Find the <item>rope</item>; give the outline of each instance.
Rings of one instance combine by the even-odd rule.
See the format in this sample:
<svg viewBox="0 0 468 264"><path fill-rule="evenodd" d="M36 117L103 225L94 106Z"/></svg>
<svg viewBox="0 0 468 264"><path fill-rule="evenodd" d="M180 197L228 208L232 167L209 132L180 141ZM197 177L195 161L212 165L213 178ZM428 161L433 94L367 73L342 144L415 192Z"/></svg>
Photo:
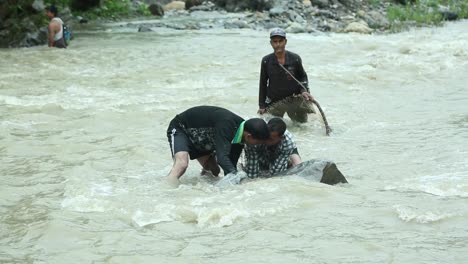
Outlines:
<svg viewBox="0 0 468 264"><path fill-rule="evenodd" d="M326 135L329 136L332 130L329 126L327 120L323 111L318 102L314 99L312 99L312 103L316 105L322 117L326 130ZM294 79L301 87L307 91L309 90L298 80L282 65L279 63L278 63L282 69Z"/></svg>

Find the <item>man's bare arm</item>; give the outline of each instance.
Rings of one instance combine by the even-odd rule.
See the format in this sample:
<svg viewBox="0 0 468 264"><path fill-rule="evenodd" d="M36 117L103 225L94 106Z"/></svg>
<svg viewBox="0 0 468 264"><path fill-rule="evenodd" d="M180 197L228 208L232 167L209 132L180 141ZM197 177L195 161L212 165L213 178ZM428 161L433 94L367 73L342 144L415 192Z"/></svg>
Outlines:
<svg viewBox="0 0 468 264"><path fill-rule="evenodd" d="M58 32L57 27L59 24L55 22L50 22L48 28L48 46L50 47L54 47L54 38L56 33Z"/></svg>

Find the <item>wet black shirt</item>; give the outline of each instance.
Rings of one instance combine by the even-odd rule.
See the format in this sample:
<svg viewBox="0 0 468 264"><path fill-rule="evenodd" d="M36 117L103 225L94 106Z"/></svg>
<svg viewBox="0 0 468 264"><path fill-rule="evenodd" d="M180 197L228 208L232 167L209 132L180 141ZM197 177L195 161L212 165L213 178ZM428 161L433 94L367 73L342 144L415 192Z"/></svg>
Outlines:
<svg viewBox="0 0 468 264"><path fill-rule="evenodd" d="M231 143L240 125L244 119L226 109L214 106L198 106L189 109L176 116L180 126L183 128L190 140L199 151L210 152L216 151L216 160L223 170L225 175L236 170L236 165L244 146L243 144L233 144Z"/></svg>
<svg viewBox="0 0 468 264"><path fill-rule="evenodd" d="M262 58L261 66L259 92L259 107L264 108L269 104L283 99L294 94L299 94L305 91L292 77L281 68L274 53L272 53ZM300 56L292 52L286 51L285 62L284 67L298 80L308 89L308 78L306 73L303 68ZM267 97L272 101L266 102Z"/></svg>

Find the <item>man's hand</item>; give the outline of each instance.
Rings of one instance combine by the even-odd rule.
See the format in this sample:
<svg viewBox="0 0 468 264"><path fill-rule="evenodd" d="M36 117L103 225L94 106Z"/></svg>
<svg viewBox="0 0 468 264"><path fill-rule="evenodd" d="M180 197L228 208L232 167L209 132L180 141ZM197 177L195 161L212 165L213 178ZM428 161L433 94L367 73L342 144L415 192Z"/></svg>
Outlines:
<svg viewBox="0 0 468 264"><path fill-rule="evenodd" d="M257 112L258 114L262 114L261 115L266 113L267 112L265 108L260 108Z"/></svg>
<svg viewBox="0 0 468 264"><path fill-rule="evenodd" d="M310 93L306 92L302 92L302 94L301 94L305 99L306 100L310 101L314 100L314 98Z"/></svg>

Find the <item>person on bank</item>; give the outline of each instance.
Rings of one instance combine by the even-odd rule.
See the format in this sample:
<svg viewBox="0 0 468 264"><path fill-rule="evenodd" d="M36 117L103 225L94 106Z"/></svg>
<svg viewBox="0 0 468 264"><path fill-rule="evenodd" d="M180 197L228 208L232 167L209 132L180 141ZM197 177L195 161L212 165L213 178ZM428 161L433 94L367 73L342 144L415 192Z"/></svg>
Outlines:
<svg viewBox="0 0 468 264"><path fill-rule="evenodd" d="M259 91L259 114L269 113L275 116L283 117L285 112L294 121L303 123L307 122L308 114L315 112L312 104L313 96L309 93L308 84L308 77L303 67L301 57L294 53L286 50L287 39L286 38L286 32L280 28L274 28L270 34L270 43L274 52L262 58L260 74ZM297 82L301 82L302 86Z"/></svg>
<svg viewBox="0 0 468 264"><path fill-rule="evenodd" d="M63 29L63 22L58 16L58 12L57 8L53 5L52 5L45 8L46 15L50 20L49 24L48 25L48 46L51 47L62 48L66 48L66 43L64 38Z"/></svg>
<svg viewBox="0 0 468 264"><path fill-rule="evenodd" d="M211 172L214 176L218 176L220 172L219 166L223 169L224 175L237 172L237 162L244 147L244 144L251 145L264 143L271 136L266 122L260 118L253 118L246 121L239 116L224 108L213 106L196 106L185 111L177 115L170 123L167 130L168 139L174 162L171 170L168 176L168 182L175 186L180 183L179 179L185 172L188 166L189 160L197 159L202 166L203 170Z"/></svg>
<svg viewBox="0 0 468 264"><path fill-rule="evenodd" d="M297 148L291 133L287 130L285 122L280 118L275 117L268 122L268 126L270 131L270 137L264 144L256 145L247 145L245 148L245 163L244 170L249 178L256 178L262 174L266 174L266 176L271 176L284 171L291 167L298 165L302 162L297 150Z"/></svg>

